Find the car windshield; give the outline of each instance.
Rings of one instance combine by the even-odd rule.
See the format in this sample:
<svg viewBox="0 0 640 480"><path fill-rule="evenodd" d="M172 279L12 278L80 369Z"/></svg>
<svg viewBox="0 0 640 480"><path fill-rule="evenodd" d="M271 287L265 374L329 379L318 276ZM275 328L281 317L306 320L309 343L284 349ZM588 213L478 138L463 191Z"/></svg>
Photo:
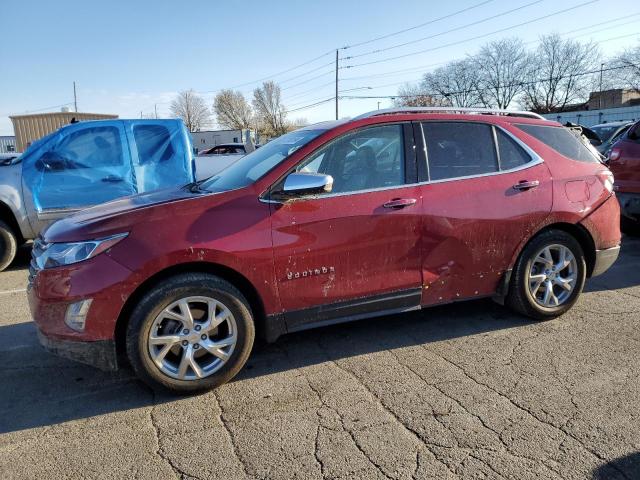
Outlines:
<svg viewBox="0 0 640 480"><path fill-rule="evenodd" d="M621 127L617 126L596 126L591 128L592 130L596 132L596 133L604 143L606 141Z"/></svg>
<svg viewBox="0 0 640 480"><path fill-rule="evenodd" d="M251 153L243 157L200 185L200 189L212 192L218 192L231 190L244 187L256 181L294 152L326 131L322 129L302 129L284 135L270 142Z"/></svg>

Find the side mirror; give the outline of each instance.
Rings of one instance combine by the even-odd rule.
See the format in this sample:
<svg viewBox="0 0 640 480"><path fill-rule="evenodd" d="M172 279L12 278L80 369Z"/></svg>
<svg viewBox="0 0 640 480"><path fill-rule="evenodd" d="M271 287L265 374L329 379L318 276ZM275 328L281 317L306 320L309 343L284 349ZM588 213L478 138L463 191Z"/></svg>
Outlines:
<svg viewBox="0 0 640 480"><path fill-rule="evenodd" d="M308 173L294 172L287 176L284 183L283 189L280 193L286 196L295 196L309 194L319 194L331 192L333 185L333 177L329 175L314 173Z"/></svg>
<svg viewBox="0 0 640 480"><path fill-rule="evenodd" d="M593 138L589 140L592 145L596 147L599 146L600 146L603 144L602 140Z"/></svg>

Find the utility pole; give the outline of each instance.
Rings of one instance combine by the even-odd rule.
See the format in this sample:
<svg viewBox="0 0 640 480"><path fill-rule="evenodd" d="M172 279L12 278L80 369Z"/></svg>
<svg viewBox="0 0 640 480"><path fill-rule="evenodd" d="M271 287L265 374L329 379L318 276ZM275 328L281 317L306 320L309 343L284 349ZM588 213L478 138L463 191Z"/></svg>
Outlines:
<svg viewBox="0 0 640 480"><path fill-rule="evenodd" d="M377 108L379 111L380 107L380 103L382 102L378 101L377 104Z"/></svg>
<svg viewBox="0 0 640 480"><path fill-rule="evenodd" d="M338 71L339 51L340 50L336 49L335 68L335 118L337 121L339 117L338 104Z"/></svg>
<svg viewBox="0 0 640 480"><path fill-rule="evenodd" d="M154 104L155 118L156 119L158 119L157 108L157 104Z"/></svg>
<svg viewBox="0 0 640 480"><path fill-rule="evenodd" d="M602 93L603 75L603 71L604 63L601 63L600 75L599 100L599 109L602 109Z"/></svg>
<svg viewBox="0 0 640 480"><path fill-rule="evenodd" d="M77 105L76 85L76 84L75 80L73 83L74 102L74 106L75 112L78 112Z"/></svg>

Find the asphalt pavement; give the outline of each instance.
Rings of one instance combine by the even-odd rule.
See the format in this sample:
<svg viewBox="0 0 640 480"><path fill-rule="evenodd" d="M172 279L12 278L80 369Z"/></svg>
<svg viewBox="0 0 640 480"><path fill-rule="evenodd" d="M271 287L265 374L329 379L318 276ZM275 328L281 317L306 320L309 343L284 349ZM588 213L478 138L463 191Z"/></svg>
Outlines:
<svg viewBox="0 0 640 480"><path fill-rule="evenodd" d="M488 300L473 301L283 336L276 344L257 346L244 371L231 383L201 396L177 397L152 392L127 370L111 374L49 355L39 347L26 302L25 286L29 252L23 248L16 266L0 276L0 479L68 478L309 479L511 478L516 479L640 479L640 239L625 238L620 260L605 275L589 280L579 303L565 316L545 323L533 323Z"/></svg>

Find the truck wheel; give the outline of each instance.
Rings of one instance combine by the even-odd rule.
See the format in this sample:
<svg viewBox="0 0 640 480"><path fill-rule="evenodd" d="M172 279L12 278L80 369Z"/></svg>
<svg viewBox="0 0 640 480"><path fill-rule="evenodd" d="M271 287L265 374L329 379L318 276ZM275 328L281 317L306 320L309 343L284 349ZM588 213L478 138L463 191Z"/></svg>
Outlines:
<svg viewBox="0 0 640 480"><path fill-rule="evenodd" d="M154 389L163 389L182 394L212 389L232 379L241 369L249 357L254 341L255 331L251 310L244 296L232 285L216 276L200 273L189 273L174 276L163 282L147 293L133 310L127 329L126 344L128 358L138 376Z"/></svg>
<svg viewBox="0 0 640 480"><path fill-rule="evenodd" d="M558 230L550 230L535 237L528 243L521 253L512 272L511 282L506 300L507 305L518 312L536 320L546 320L554 318L568 311L577 300L584 286L586 275L586 265L584 253L581 246L575 238L566 232Z"/></svg>
<svg viewBox="0 0 640 480"><path fill-rule="evenodd" d="M15 234L11 228L4 222L0 220L0 271L2 271L8 267L14 259L17 251L17 239Z"/></svg>

